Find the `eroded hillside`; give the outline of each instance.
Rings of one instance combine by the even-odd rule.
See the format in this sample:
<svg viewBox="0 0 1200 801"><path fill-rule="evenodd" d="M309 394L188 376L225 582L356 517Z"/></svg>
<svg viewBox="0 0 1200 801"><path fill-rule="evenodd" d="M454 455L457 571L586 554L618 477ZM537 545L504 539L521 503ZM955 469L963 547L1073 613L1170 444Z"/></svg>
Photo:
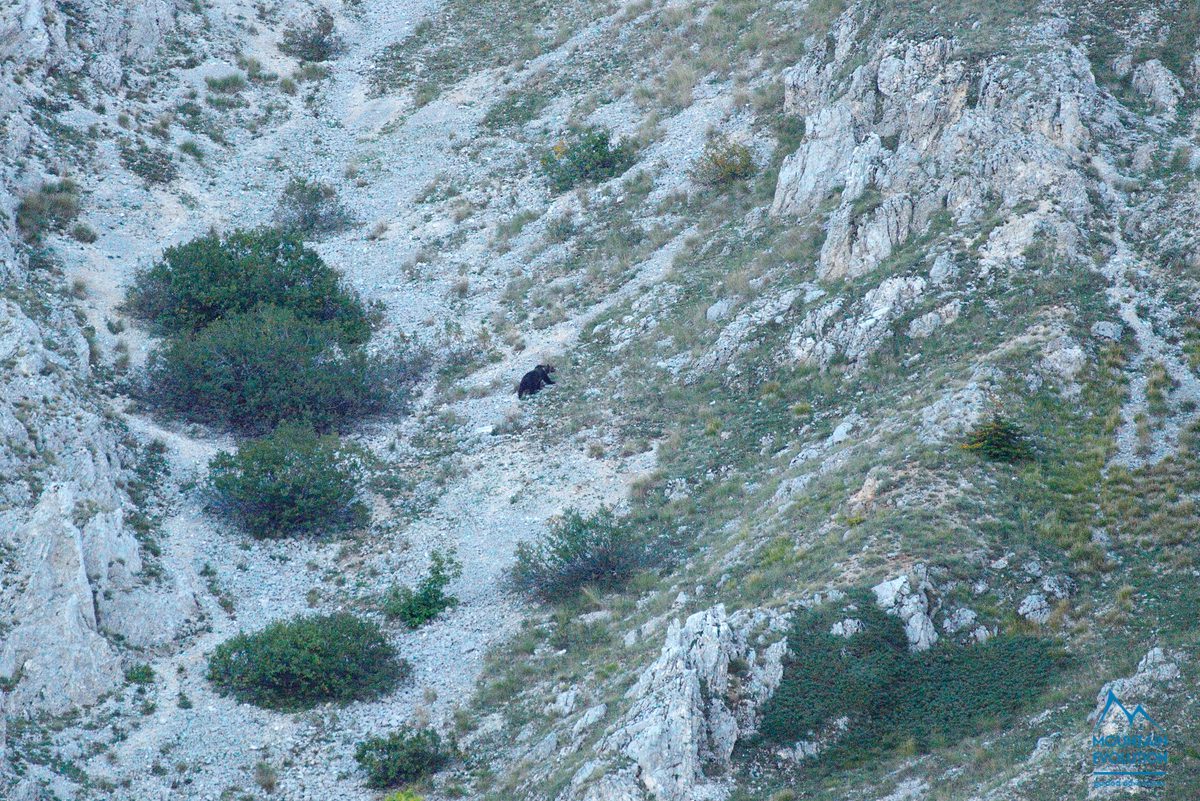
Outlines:
<svg viewBox="0 0 1200 801"><path fill-rule="evenodd" d="M2 786L11 798L375 798L357 744L407 726L438 732L448 750L428 776L391 782L428 798L683 799L1051 799L1096 797L1092 729L1106 725L1108 691L1146 707L1173 742L1166 779L1145 795L1192 799L1200 788L1196 702L1197 315L1200 11L1190 2L914 4L902 2L444 3L28 2L0 11L4 128L3 346L0 662L4 710ZM369 353L420 352L419 379L408 403L345 426L341 436L366 454L365 524L322 536L254 538L213 512L208 462L243 435L157 410L144 376L166 335L125 300L163 250L206 234L302 219L307 243L379 317ZM404 682L375 697L284 712L237 701L209 680L212 653L233 636L303 615L351 613L376 624L409 666ZM510 576L518 548L607 508L638 551L618 581L599 571L583 590L523 593ZM411 630L387 611L393 588L418 586L437 552L457 555L452 604ZM521 402L513 390L526 369L551 362L557 384ZM322 217L288 204L317 185Z"/></svg>

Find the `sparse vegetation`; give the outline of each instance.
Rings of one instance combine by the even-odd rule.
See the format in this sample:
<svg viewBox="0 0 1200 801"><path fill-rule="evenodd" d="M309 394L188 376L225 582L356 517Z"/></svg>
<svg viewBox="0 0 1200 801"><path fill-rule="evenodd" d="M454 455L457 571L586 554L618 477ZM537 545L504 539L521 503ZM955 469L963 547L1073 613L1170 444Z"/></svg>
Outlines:
<svg viewBox="0 0 1200 801"><path fill-rule="evenodd" d="M403 727L385 737L375 737L359 743L356 749L355 758L367 775L367 786L377 789L386 789L417 780L436 772L449 763L450 755L437 732L427 729L417 729Z"/></svg>
<svg viewBox="0 0 1200 801"><path fill-rule="evenodd" d="M161 260L137 276L126 300L129 310L167 334L198 330L224 317L249 311L266 304L288 309L298 317L333 326L341 343L354 344L365 342L371 335L371 320L362 302L343 286L341 276L294 235L271 228L235 231L225 235L212 232L165 251Z"/></svg>
<svg viewBox="0 0 1200 801"><path fill-rule="evenodd" d="M206 77L205 82L209 90L216 93L225 94L230 94L237 93L246 88L246 81L244 76L239 73L234 73L219 78L211 77Z"/></svg>
<svg viewBox="0 0 1200 801"><path fill-rule="evenodd" d="M324 62L333 57L341 47L340 38L336 35L334 18L328 10L318 7L314 13L314 17L309 23L297 23L284 31L279 47L280 52L302 61L315 62Z"/></svg>
<svg viewBox="0 0 1200 801"><path fill-rule="evenodd" d="M318 236L333 233L344 229L354 223L354 217L338 199L336 190L331 185L294 176L286 186L281 196L274 215L274 223L282 230L292 232L298 235Z"/></svg>
<svg viewBox="0 0 1200 801"><path fill-rule="evenodd" d="M432 620L443 611L458 604L457 598L446 594L445 589L451 581L461 575L461 566L452 554L435 551L430 554L430 567L427 575L415 588L393 587L383 600L382 609L388 619L398 619L410 628L417 628Z"/></svg>
<svg viewBox="0 0 1200 801"><path fill-rule="evenodd" d="M363 454L334 435L321 436L305 425L286 423L264 438L241 443L235 453L221 452L211 460L209 479L215 497L214 506L230 516L255 537L272 538L301 534L337 531L366 521L367 509L358 499L358 486L363 470Z"/></svg>
<svg viewBox="0 0 1200 801"><path fill-rule="evenodd" d="M572 138L557 143L541 158L541 166L552 188L559 193L586 182L600 182L620 175L627 171L636 161L636 148L630 141L614 143L608 131L594 128L576 133Z"/></svg>
<svg viewBox="0 0 1200 801"><path fill-rule="evenodd" d="M141 178L148 184L168 184L178 176L178 169L169 151L149 145L143 141L132 141L127 139L120 142L119 153L122 165L131 172Z"/></svg>
<svg viewBox="0 0 1200 801"><path fill-rule="evenodd" d="M41 188L22 197L16 212L16 220L17 228L25 239L34 242L40 241L46 233L64 230L78 216L80 205L80 191L78 185L67 178L59 181L42 184Z"/></svg>
<svg viewBox="0 0 1200 801"><path fill-rule="evenodd" d="M139 663L128 668L125 672L125 680L131 684L146 685L153 683L155 676L153 669L149 664L143 663Z"/></svg>
<svg viewBox="0 0 1200 801"><path fill-rule="evenodd" d="M77 241L87 244L95 242L98 237L96 232L88 225L84 223L77 223L71 227L70 232L71 236Z"/></svg>
<svg viewBox="0 0 1200 801"><path fill-rule="evenodd" d="M618 521L610 510L603 509L587 517L577 510L569 510L553 525L545 538L535 543L519 543L512 578L518 589L541 600L551 602L570 598L588 585L604 588L620 586L646 564L646 542Z"/></svg>
<svg viewBox="0 0 1200 801"><path fill-rule="evenodd" d="M283 711L298 711L325 702L344 703L376 697L391 690L408 674L409 668L387 641L377 625L347 613L302 617L274 623L254 634L240 633L218 646L209 659L208 678L220 692L232 695L240 702Z"/></svg>

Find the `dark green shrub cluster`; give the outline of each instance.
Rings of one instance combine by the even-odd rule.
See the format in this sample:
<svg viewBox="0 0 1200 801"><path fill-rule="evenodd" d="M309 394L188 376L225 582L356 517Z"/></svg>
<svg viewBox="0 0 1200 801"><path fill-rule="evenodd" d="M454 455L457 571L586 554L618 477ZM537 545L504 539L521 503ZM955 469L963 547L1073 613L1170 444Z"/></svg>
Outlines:
<svg viewBox="0 0 1200 801"><path fill-rule="evenodd" d="M976 427L961 446L964 450L976 452L990 460L1011 463L1022 461L1032 457L1032 449L1027 434L1020 426L997 414L992 416L990 420Z"/></svg>
<svg viewBox="0 0 1200 801"><path fill-rule="evenodd" d="M353 224L353 216L338 199L336 191L331 185L296 177L289 181L282 194L275 212L274 220L279 229L303 235L316 236L337 232Z"/></svg>
<svg viewBox="0 0 1200 801"><path fill-rule="evenodd" d="M320 8L315 11L315 17L310 23L293 25L284 31L279 47L280 52L303 61L318 62L327 61L335 55L341 46L340 39L336 34L334 18L328 10Z"/></svg>
<svg viewBox="0 0 1200 801"><path fill-rule="evenodd" d="M434 551L431 555L431 563L428 574L415 588L393 587L384 598L381 611L390 619L399 619L409 627L415 629L435 618L441 612L458 604L458 599L445 593L445 589L451 581L461 575L461 565L452 555Z"/></svg>
<svg viewBox="0 0 1200 801"><path fill-rule="evenodd" d="M901 621L880 611L868 593L857 593L853 615L862 621L866 629L846 639L829 633L831 624L847 614L842 607L801 612L791 632L782 683L765 707L760 733L769 742L791 744L810 737L841 717L849 718L847 730L823 757L835 764L851 764L876 755L915 748L920 751L961 740L1007 719L1037 698L1066 664L1066 657L1051 641L1035 637L1002 635L974 646L942 645L923 653L910 653Z"/></svg>
<svg viewBox="0 0 1200 801"><path fill-rule="evenodd" d="M646 543L641 537L636 536L617 520L610 510L603 509L589 517L576 510L568 510L560 521L554 524L544 539L535 543L519 543L512 573L513 582L518 589L543 601L556 601L572 597L587 584L607 589L620 586L646 564Z"/></svg>
<svg viewBox="0 0 1200 801"><path fill-rule="evenodd" d="M756 168L751 151L747 146L732 141L724 137L714 137L709 139L701 156L694 169L694 177L700 183L716 187L724 187L753 176Z"/></svg>
<svg viewBox="0 0 1200 801"><path fill-rule="evenodd" d="M579 133L573 140L560 142L542 156L541 166L554 190L560 192L568 190L582 183L603 181L620 175L629 169L636 161L636 149L631 142L625 141L614 144L608 131L600 129L590 129Z"/></svg>
<svg viewBox="0 0 1200 801"><path fill-rule="evenodd" d="M75 219L79 212L79 187L68 178L57 182L44 183L41 188L22 197L16 211L16 222L18 230L26 240L37 243L47 232L64 230Z"/></svg>
<svg viewBox="0 0 1200 801"><path fill-rule="evenodd" d="M403 727L386 737L374 737L358 744L354 758L367 774L367 786L377 789L386 789L417 780L436 772L449 762L450 754L437 733L428 729L415 730L408 727Z"/></svg>
<svg viewBox="0 0 1200 801"><path fill-rule="evenodd" d="M126 301L131 312L152 322L167 334L201 329L224 317L267 305L285 307L301 317L336 326L341 342L355 344L367 341L371 333L371 322L362 302L344 287L338 273L294 235L274 229L239 230L224 236L213 232L166 250L161 260L137 276Z"/></svg>
<svg viewBox="0 0 1200 801"><path fill-rule="evenodd" d="M268 306L222 319L197 332L174 337L152 354L148 367L148 399L161 408L192 421L253 434L265 432L285 421L300 421L324 432L360 417L385 410L398 397L395 390L408 384L408 365L400 358L390 360L370 356L361 348L343 348L338 344L339 328L297 316L290 309Z"/></svg>
<svg viewBox="0 0 1200 801"><path fill-rule="evenodd" d="M208 678L220 692L232 695L240 702L287 711L307 709L324 702L344 703L376 697L393 689L409 673L409 667L386 640L378 625L346 613L302 617L275 623L254 634L239 633L217 647L209 658Z"/></svg>
<svg viewBox="0 0 1200 801"><path fill-rule="evenodd" d="M343 443L336 435L321 436L306 425L285 423L266 437L241 443L235 452L221 452L209 464L209 479L217 508L226 513L253 536L267 538L342 529L365 522L368 510L358 499L358 486L363 470L363 455L359 449Z"/></svg>

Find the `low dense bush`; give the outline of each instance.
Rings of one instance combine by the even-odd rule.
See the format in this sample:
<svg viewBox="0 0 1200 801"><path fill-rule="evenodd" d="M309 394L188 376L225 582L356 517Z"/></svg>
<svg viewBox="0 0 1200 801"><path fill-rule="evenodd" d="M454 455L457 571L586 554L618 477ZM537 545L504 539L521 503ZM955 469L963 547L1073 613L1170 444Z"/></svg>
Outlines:
<svg viewBox="0 0 1200 801"><path fill-rule="evenodd" d="M233 695L239 702L286 711L307 709L324 702L344 703L376 697L391 690L408 674L409 668L386 640L378 625L346 613L303 617L275 623L254 634L240 633L218 646L209 659L208 678L220 692Z"/></svg>
<svg viewBox="0 0 1200 801"><path fill-rule="evenodd" d="M431 555L431 562L428 574L415 588L401 587L392 588L383 600L382 610L388 619L399 619L410 628L417 628L433 619L443 611L458 604L458 599L445 593L445 589L451 581L461 575L461 565L452 555L434 551Z"/></svg>
<svg viewBox="0 0 1200 801"><path fill-rule="evenodd" d="M64 230L78 216L80 191L77 185L68 179L43 184L40 189L23 196L16 210L16 225L23 237L32 242L39 241L47 232Z"/></svg>
<svg viewBox="0 0 1200 801"><path fill-rule="evenodd" d="M543 601L563 600L574 595L586 585L608 588L620 586L644 565L646 560L646 545L642 538L636 536L618 521L610 510L603 509L589 517L576 510L568 510L561 520L554 524L543 540L535 543L519 543L512 573L513 582L518 589Z"/></svg>
<svg viewBox="0 0 1200 801"><path fill-rule="evenodd" d="M415 730L406 726L385 737L374 737L358 744L354 758L367 774L367 786L377 789L385 789L414 781L436 772L449 762L450 755L438 734L430 729Z"/></svg>
<svg viewBox="0 0 1200 801"><path fill-rule="evenodd" d="M568 190L582 183L603 181L620 175L629 169L636 160L636 149L631 142L625 141L614 144L609 133L601 129L589 129L578 134L573 140L560 142L542 157L541 166L554 190L560 192Z"/></svg>
<svg viewBox="0 0 1200 801"><path fill-rule="evenodd" d="M993 461L1013 463L1029 459L1032 455L1032 449L1027 434L1020 426L999 415L993 415L991 419L975 427L961 447L965 450L975 452Z"/></svg>
<svg viewBox="0 0 1200 801"><path fill-rule="evenodd" d="M318 236L342 230L354 223L353 216L338 199L336 191L331 185L295 176L285 187L274 214L274 223L282 230L310 236Z"/></svg>
<svg viewBox="0 0 1200 801"><path fill-rule="evenodd" d="M269 538L342 529L366 522L367 509L358 499L357 489L363 470L363 458L360 450L345 444L335 435L321 436L305 425L284 424L266 437L242 443L235 452L220 452L210 462L209 479L217 508L227 514L254 537Z"/></svg>
<svg viewBox="0 0 1200 801"><path fill-rule="evenodd" d="M362 416L380 412L401 399L410 379L409 364L403 355L386 358L368 355L361 347L343 348L338 341L340 332L332 325L298 317L290 310L268 306L222 319L197 332L171 338L152 353L148 364L145 398L148 403L188 420L251 434L263 433L286 421L305 422L320 431L327 431Z"/></svg>
<svg viewBox="0 0 1200 801"><path fill-rule="evenodd" d="M750 177L754 174L756 168L751 151L747 146L732 141L724 137L714 137L709 139L701 156L694 169L694 177L700 183L716 187L727 186Z"/></svg>
<svg viewBox="0 0 1200 801"><path fill-rule="evenodd" d="M284 31L279 47L280 51L302 61L321 62L332 58L340 48L341 42L335 31L335 24L333 16L328 10L321 8L316 10L314 19L309 22L293 24Z"/></svg>
<svg viewBox="0 0 1200 801"><path fill-rule="evenodd" d="M849 725L823 757L841 765L902 749L924 751L942 744L958 742L1012 716L1046 689L1065 664L1065 657L1051 641L1035 637L1002 635L972 647L945 644L923 653L910 653L901 621L880 611L868 593L856 596L856 616L866 627L848 639L830 633L830 625L847 614L840 608L803 611L793 625L781 684L765 707L760 733L767 742L791 744L827 730L835 720L846 717Z"/></svg>
<svg viewBox="0 0 1200 801"><path fill-rule="evenodd" d="M365 342L371 335L371 320L362 302L342 284L341 276L294 235L270 228L237 231L224 235L212 232L166 250L161 260L137 276L126 301L130 311L170 333L200 329L224 317L267 304L288 308L298 316L335 325L345 343Z"/></svg>

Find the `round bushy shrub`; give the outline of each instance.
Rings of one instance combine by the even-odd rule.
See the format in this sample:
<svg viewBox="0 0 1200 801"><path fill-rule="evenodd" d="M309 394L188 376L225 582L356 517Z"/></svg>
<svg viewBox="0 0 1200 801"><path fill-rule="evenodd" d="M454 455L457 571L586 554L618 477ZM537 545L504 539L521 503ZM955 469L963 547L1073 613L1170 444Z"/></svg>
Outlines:
<svg viewBox="0 0 1200 801"><path fill-rule="evenodd" d="M620 175L629 169L636 160L636 150L632 143L625 141L614 144L608 131L600 129L589 129L578 134L573 140L560 142L542 156L541 165L553 189L560 192L568 190L581 183L603 181Z"/></svg>
<svg viewBox="0 0 1200 801"><path fill-rule="evenodd" d="M280 229L301 235L318 236L339 231L353 224L353 217L339 200L335 189L331 185L294 176L285 187L275 211L274 222Z"/></svg>
<svg viewBox="0 0 1200 801"><path fill-rule="evenodd" d="M199 331L172 338L152 354L148 367L147 402L191 421L260 434L285 421L303 421L323 432L354 418L384 410L408 381L408 366L402 356L388 359L370 356L360 347L342 348L336 330L330 325L299 317L287 308L261 307L253 311L224 318Z"/></svg>
<svg viewBox="0 0 1200 801"><path fill-rule="evenodd" d="M254 634L240 633L218 646L209 659L208 678L220 692L232 695L240 702L286 711L304 710L324 702L344 703L376 697L393 689L409 673L409 666L386 640L378 625L346 613L303 617L275 623Z"/></svg>
<svg viewBox="0 0 1200 801"><path fill-rule="evenodd" d="M545 538L535 543L520 543L517 548L517 559L512 571L512 579L518 589L544 601L557 601L574 595L587 584L609 589L621 585L646 563L646 543L619 523L610 510L602 509L589 518L575 510L568 510L560 521L553 525Z"/></svg>
<svg viewBox="0 0 1200 801"><path fill-rule="evenodd" d="M408 727L403 727L388 736L371 738L358 744L355 755L356 760L367 773L367 783L370 788L383 789L414 781L437 771L449 761L449 754L443 748L440 736L430 729L414 730Z"/></svg>
<svg viewBox="0 0 1200 801"><path fill-rule="evenodd" d="M694 176L697 181L708 186L723 187L752 176L756 168L752 153L748 147L724 137L713 137L707 142L702 155L694 168Z"/></svg>
<svg viewBox="0 0 1200 801"><path fill-rule="evenodd" d="M343 529L366 521L367 508L357 499L357 488L363 469L363 458L360 450L344 443L335 435L322 436L302 424L284 424L266 437L241 443L236 452L221 452L210 461L209 478L217 508L227 513L252 535L265 538Z"/></svg>
<svg viewBox="0 0 1200 801"><path fill-rule="evenodd" d="M152 322L166 333L197 331L225 317L249 311L267 304L289 309L298 317L331 324L344 344L364 343L371 335L371 320L362 302L342 285L341 276L295 235L275 229L265 228L253 230L239 230L224 236L213 232L166 250L161 260L137 276L126 301L131 312Z"/></svg>

